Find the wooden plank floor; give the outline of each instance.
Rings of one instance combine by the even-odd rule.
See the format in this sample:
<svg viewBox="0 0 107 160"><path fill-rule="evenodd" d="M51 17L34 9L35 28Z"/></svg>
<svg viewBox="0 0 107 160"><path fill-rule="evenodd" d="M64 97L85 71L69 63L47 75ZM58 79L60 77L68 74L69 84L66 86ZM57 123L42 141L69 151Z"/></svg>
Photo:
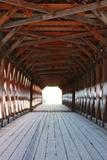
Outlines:
<svg viewBox="0 0 107 160"><path fill-rule="evenodd" d="M102 128L93 123L81 116L75 113L70 112L70 110L63 105L40 105L34 112L24 115L0 130L0 160L107 160L107 132Z"/></svg>

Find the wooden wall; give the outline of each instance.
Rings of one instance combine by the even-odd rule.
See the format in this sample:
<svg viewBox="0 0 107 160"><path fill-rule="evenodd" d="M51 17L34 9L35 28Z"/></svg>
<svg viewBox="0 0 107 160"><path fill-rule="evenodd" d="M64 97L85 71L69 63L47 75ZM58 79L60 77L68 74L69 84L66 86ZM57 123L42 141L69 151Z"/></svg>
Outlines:
<svg viewBox="0 0 107 160"><path fill-rule="evenodd" d="M95 118L96 122L99 120L100 120L104 123L107 123L107 59L100 61L95 65L93 65L89 71L83 76L75 82L75 107L79 112L83 114L83 113L88 117L90 117L90 119Z"/></svg>
<svg viewBox="0 0 107 160"><path fill-rule="evenodd" d="M107 58L100 60L96 65L95 63L92 67L91 65L90 68L81 78L76 79L72 86L75 88L75 93L72 93L72 97L75 97L69 100L69 103L68 100L67 99L67 103L65 102L66 100L63 101L66 105L68 102L71 106L71 110L75 105L75 110L82 114L91 119L93 119L97 122L99 121L103 122L103 126L106 122L107 124ZM74 100L75 98L75 102L74 104Z"/></svg>
<svg viewBox="0 0 107 160"><path fill-rule="evenodd" d="M30 109L30 90L31 80L24 75L21 71L16 68L15 67L13 64L9 63L9 61L5 59L1 58L0 59L0 121L3 121L3 119L7 119L9 122L9 118L12 117L14 118L17 114L25 112L25 111ZM41 92L40 88L35 85L33 85L33 99L32 104L35 105L35 104L40 103L41 99Z"/></svg>

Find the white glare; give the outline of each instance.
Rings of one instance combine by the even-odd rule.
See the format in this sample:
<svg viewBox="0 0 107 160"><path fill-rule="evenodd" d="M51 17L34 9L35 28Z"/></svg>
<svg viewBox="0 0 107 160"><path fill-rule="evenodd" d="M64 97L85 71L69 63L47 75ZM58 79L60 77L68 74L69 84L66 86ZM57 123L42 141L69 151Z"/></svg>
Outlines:
<svg viewBox="0 0 107 160"><path fill-rule="evenodd" d="M62 104L62 92L60 88L58 87L46 87L42 90L43 102L45 104Z"/></svg>

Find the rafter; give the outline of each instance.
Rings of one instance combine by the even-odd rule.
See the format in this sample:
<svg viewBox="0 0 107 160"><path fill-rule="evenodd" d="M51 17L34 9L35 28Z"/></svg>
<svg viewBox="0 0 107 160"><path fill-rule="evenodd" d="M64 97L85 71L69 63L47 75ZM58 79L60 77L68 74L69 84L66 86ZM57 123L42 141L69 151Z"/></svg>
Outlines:
<svg viewBox="0 0 107 160"><path fill-rule="evenodd" d="M20 26L18 27L16 27L14 28L1 39L0 44L0 48L4 46L2 45L5 45L7 41L9 41L13 35L14 36L21 28Z"/></svg>
<svg viewBox="0 0 107 160"><path fill-rule="evenodd" d="M86 31L86 29L82 27L72 27L71 25L71 28L68 24L68 26L47 26L49 27L45 26L34 26L29 28L29 27L25 29L22 30L27 31L29 31L27 32L35 30L36 33L36 31L40 32L53 31L53 32L58 31L56 32L60 31L59 32L61 31L66 32L64 31L69 32L77 32L75 31L80 32Z"/></svg>
<svg viewBox="0 0 107 160"><path fill-rule="evenodd" d="M36 46L43 43L57 41L55 40L60 40L65 39L63 40L69 39L73 39L71 40L78 38L88 36L90 36L90 33L86 32L81 33L83 32L79 33L77 33L69 35L62 36L60 37L51 37L53 38L49 37L42 40L41 39L37 41L33 41L23 42L20 46L20 47L27 46L32 46L32 45Z"/></svg>
<svg viewBox="0 0 107 160"><path fill-rule="evenodd" d="M17 9L16 7L11 7L0 19L0 26L1 26L7 21L16 13Z"/></svg>
<svg viewBox="0 0 107 160"><path fill-rule="evenodd" d="M64 70L60 71L49 72L39 73L39 75L51 75L56 74L54 75L58 74L58 75L62 74L66 74L70 71Z"/></svg>
<svg viewBox="0 0 107 160"><path fill-rule="evenodd" d="M29 2L28 2L21 0L15 1L17 0L0 0L0 2L6 3L20 8L29 9L35 11L44 12L42 13L47 13L47 11L43 10L41 6L39 5L37 6L36 4Z"/></svg>
<svg viewBox="0 0 107 160"><path fill-rule="evenodd" d="M59 10L62 10L71 8L72 5L72 7L76 5L72 4L66 4L62 3L58 4L52 3L53 4L49 3L40 4L42 3L38 4L40 3L36 4L31 2L27 2L24 0L17 0L19 1L13 0L0 0L0 2L3 2L3 4L0 5L5 9L8 9L8 6L5 6L4 3L11 5L24 9L28 9L34 11L38 11L43 13L52 12Z"/></svg>
<svg viewBox="0 0 107 160"><path fill-rule="evenodd" d="M84 47L79 45L77 46L80 50L80 52L81 50L83 54L89 58L91 57L91 53Z"/></svg>
<svg viewBox="0 0 107 160"><path fill-rule="evenodd" d="M90 48L93 52L92 53L92 57L94 58L96 55L99 56L100 52L98 48L96 47L94 43L87 39L87 41L83 39L82 40L86 45L90 47ZM93 59L93 60L94 60L95 59Z"/></svg>
<svg viewBox="0 0 107 160"><path fill-rule="evenodd" d="M64 20L60 19L62 20L51 20L53 21L48 20L46 21L42 21L31 24L30 28L29 27L30 26L24 26L24 28L29 28L29 29L32 28L34 26L48 26L46 27L50 26L48 27L53 26L70 26L74 27L83 26L83 23L82 23L75 21L68 20Z"/></svg>
<svg viewBox="0 0 107 160"><path fill-rule="evenodd" d="M103 11L94 10L93 12L98 19L106 25L107 25L107 13Z"/></svg>
<svg viewBox="0 0 107 160"><path fill-rule="evenodd" d="M84 40L82 37L82 41L87 45L96 53L100 52L99 51L98 48L94 45L95 44L90 41L91 40L86 39L88 40Z"/></svg>
<svg viewBox="0 0 107 160"><path fill-rule="evenodd" d="M99 41L106 46L107 46L107 39L100 33L93 28L89 27L91 26L86 25L85 26L90 33L95 37L95 39Z"/></svg>
<svg viewBox="0 0 107 160"><path fill-rule="evenodd" d="M84 65L84 64L80 62L81 61L75 58L73 58L73 60L76 64L80 66L80 68L84 71L82 72L87 72L87 70Z"/></svg>
<svg viewBox="0 0 107 160"><path fill-rule="evenodd" d="M7 49L5 47L5 54L3 54L4 59L6 57L10 57L10 55L19 45L23 40L23 38L21 37L16 41Z"/></svg>

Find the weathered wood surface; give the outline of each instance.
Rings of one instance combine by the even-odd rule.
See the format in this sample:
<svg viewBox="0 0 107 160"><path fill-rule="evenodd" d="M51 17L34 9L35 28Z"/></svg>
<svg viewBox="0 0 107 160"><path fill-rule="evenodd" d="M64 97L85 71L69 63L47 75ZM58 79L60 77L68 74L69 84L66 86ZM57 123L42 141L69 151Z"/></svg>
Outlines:
<svg viewBox="0 0 107 160"><path fill-rule="evenodd" d="M102 128L91 122L87 120L83 117L75 113L70 112L70 110L63 105L41 105L33 112L25 115L14 121L4 128L0 129L0 160L107 160L107 132Z"/></svg>

